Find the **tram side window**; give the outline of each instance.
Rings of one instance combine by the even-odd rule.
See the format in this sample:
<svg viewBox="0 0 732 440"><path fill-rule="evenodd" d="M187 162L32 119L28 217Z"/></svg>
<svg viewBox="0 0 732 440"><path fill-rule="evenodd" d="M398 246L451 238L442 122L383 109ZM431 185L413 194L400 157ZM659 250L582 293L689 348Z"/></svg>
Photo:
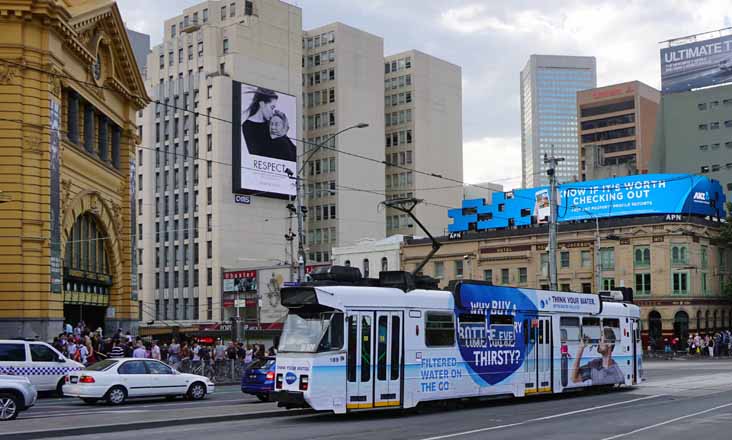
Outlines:
<svg viewBox="0 0 732 440"><path fill-rule="evenodd" d="M395 380L399 379L399 375L401 363L400 354L401 354L400 345L400 318L394 315L392 319L391 364L391 374L390 379Z"/></svg>
<svg viewBox="0 0 732 440"><path fill-rule="evenodd" d="M381 316L378 318L377 351L377 376L378 380L386 380L387 358L386 354L387 348L387 326L388 316Z"/></svg>
<svg viewBox="0 0 732 440"><path fill-rule="evenodd" d="M505 347L514 346L515 342L514 323L513 315L490 315L489 318L490 325L489 329L488 336L491 341L491 346L496 347Z"/></svg>
<svg viewBox="0 0 732 440"><path fill-rule="evenodd" d="M605 332L609 327L613 332L615 337L615 341L620 342L621 337L620 326L620 319L604 318L603 321L603 331Z"/></svg>
<svg viewBox="0 0 732 440"><path fill-rule="evenodd" d="M561 342L579 341L580 337L580 321L579 317L560 317L560 332Z"/></svg>
<svg viewBox="0 0 732 440"><path fill-rule="evenodd" d="M486 314L469 314L465 313L459 315L458 332L459 344L464 347L486 347Z"/></svg>
<svg viewBox="0 0 732 440"><path fill-rule="evenodd" d="M425 344L429 347L454 346L455 342L455 329L454 316L452 313L438 312L426 312L425 335Z"/></svg>
<svg viewBox="0 0 732 440"><path fill-rule="evenodd" d="M319 352L337 350L343 347L343 313L334 313L329 323L328 328L321 341L318 350Z"/></svg>
<svg viewBox="0 0 732 440"><path fill-rule="evenodd" d="M595 344L599 343L601 334L600 319L598 318L594 318L584 317L582 320L582 330L583 338L587 339L591 343Z"/></svg>

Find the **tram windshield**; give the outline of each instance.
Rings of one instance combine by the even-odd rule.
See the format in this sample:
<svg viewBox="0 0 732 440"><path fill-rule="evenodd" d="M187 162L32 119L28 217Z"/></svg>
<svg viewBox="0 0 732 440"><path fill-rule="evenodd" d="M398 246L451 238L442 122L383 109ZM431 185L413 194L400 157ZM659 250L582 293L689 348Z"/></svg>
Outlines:
<svg viewBox="0 0 732 440"><path fill-rule="evenodd" d="M279 346L278 352L293 352L310 353L330 351L342 348L344 339L343 314L339 312L317 312L291 311L286 318Z"/></svg>

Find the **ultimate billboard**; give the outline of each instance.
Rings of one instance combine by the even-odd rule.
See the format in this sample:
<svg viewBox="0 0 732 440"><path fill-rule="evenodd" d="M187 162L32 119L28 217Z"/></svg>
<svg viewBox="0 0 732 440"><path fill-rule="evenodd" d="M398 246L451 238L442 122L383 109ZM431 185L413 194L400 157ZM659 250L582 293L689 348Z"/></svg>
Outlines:
<svg viewBox="0 0 732 440"><path fill-rule="evenodd" d="M297 138L297 108L295 96L286 94L261 87L233 81L232 147L233 168L232 172L233 192L239 194L258 195L279 198L286 198L296 195L296 181L289 176L297 174L297 149L292 140Z"/></svg>
<svg viewBox="0 0 732 440"><path fill-rule="evenodd" d="M558 186L558 222L579 221L597 218L663 214L676 214L697 215L724 218L725 195L719 182L702 176L683 174L648 174L609 179L563 184ZM491 204L486 205L483 199L463 200L462 208L448 210L448 216L454 220L448 227L449 233L532 225L546 222L549 215L549 187L535 188L493 193Z"/></svg>
<svg viewBox="0 0 732 440"><path fill-rule="evenodd" d="M732 81L732 35L731 35L660 49L661 63L662 93L668 93L681 92L693 89Z"/></svg>

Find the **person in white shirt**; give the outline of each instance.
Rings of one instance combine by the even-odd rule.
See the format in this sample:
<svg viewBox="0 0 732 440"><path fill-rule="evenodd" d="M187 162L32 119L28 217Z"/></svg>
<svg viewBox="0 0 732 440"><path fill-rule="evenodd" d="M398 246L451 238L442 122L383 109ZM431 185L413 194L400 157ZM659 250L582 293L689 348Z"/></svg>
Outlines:
<svg viewBox="0 0 732 440"><path fill-rule="evenodd" d="M151 358L157 360L161 360L161 352L159 346L158 346L156 341L152 341L151 354Z"/></svg>
<svg viewBox="0 0 732 440"><path fill-rule="evenodd" d="M145 358L147 357L147 353L142 343L138 343L137 346L133 352L133 358Z"/></svg>
<svg viewBox="0 0 732 440"><path fill-rule="evenodd" d="M67 348L68 357L73 360L76 352L77 350L77 346L73 339L69 339L68 341Z"/></svg>
<svg viewBox="0 0 732 440"><path fill-rule="evenodd" d="M194 362L199 361L201 360L199 355L200 349L200 347L197 342L194 342L192 349L193 357L192 359Z"/></svg>
<svg viewBox="0 0 732 440"><path fill-rule="evenodd" d="M64 330L66 334L71 334L73 333L73 329L72 325L68 322L66 322Z"/></svg>
<svg viewBox="0 0 732 440"><path fill-rule="evenodd" d="M86 365L87 361L87 358L89 354L88 349L83 344L79 344L78 348L77 349L79 352L79 356L78 361L85 365Z"/></svg>

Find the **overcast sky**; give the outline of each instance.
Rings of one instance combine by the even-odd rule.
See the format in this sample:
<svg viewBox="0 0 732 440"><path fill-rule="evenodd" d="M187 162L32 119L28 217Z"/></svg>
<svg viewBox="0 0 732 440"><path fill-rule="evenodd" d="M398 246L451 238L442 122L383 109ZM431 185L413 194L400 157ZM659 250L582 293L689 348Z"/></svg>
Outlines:
<svg viewBox="0 0 732 440"><path fill-rule="evenodd" d="M288 0L303 9L303 28L307 29L338 21L383 37L386 55L409 49L417 49L461 66L463 82L463 133L464 181L472 183L491 181L503 184L508 188L520 185L521 164L520 151L519 73L531 54L550 54L596 56L599 86L638 79L656 88L660 88L659 42L676 37L732 26L732 8L729 0L582 1L506 0ZM153 46L161 41L163 20L180 13L182 9L200 2L196 0L117 0L128 28L150 34Z"/></svg>

